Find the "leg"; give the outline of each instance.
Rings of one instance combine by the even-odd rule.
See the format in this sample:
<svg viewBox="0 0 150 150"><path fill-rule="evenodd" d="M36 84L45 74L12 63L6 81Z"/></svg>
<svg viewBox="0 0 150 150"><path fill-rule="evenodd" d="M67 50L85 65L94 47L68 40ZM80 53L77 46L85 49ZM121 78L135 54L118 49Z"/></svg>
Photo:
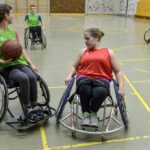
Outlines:
<svg viewBox="0 0 150 150"><path fill-rule="evenodd" d="M39 38L39 39L41 43L43 39L42 38L41 31L42 33L41 28L41 26L37 26L36 29L37 35Z"/></svg>
<svg viewBox="0 0 150 150"><path fill-rule="evenodd" d="M91 107L90 122L90 126L95 127L97 128L99 124L98 121L97 115L97 111L98 111L101 105L106 98L108 94L107 89L105 87L97 86L98 87L93 87L92 90L92 96Z"/></svg>
<svg viewBox="0 0 150 150"><path fill-rule="evenodd" d="M29 84L30 88L29 87L30 91L30 98L31 104L34 108L35 105L37 105L37 80L36 76L32 70L32 69L27 66L25 66L20 69L20 70L26 74L28 76L29 80Z"/></svg>
<svg viewBox="0 0 150 150"><path fill-rule="evenodd" d="M32 38L35 39L36 39L36 36L35 27L29 27L29 30L32 35Z"/></svg>
<svg viewBox="0 0 150 150"><path fill-rule="evenodd" d="M19 96L20 100L22 103L23 111L25 115L25 118L30 122L34 123L38 121L39 120L39 116L38 118L35 112L31 107L30 96L32 93L31 94L30 84L31 86L30 81L28 75L20 70L20 68L13 68L9 70L8 69L5 73L7 74L5 74L7 78L5 78L12 82L13 80L13 82L18 84L19 86Z"/></svg>
<svg viewBox="0 0 150 150"><path fill-rule="evenodd" d="M89 85L81 85L78 90L78 92L80 96L80 98L82 110L83 113L86 112L90 113L90 107L91 93L91 86Z"/></svg>
<svg viewBox="0 0 150 150"><path fill-rule="evenodd" d="M25 107L30 107L30 85L29 80L27 75L22 72L18 69L12 69L9 73L8 80L11 80L19 84L20 93L19 95L20 99Z"/></svg>
<svg viewBox="0 0 150 150"><path fill-rule="evenodd" d="M108 94L108 92L106 88L104 87L96 86L98 87L93 87L92 90L92 95L91 108L91 112L97 113L97 112L99 109L101 105L106 98Z"/></svg>
<svg viewBox="0 0 150 150"><path fill-rule="evenodd" d="M37 35L40 39L41 35L41 26L37 26L36 29Z"/></svg>
<svg viewBox="0 0 150 150"><path fill-rule="evenodd" d="M91 93L91 86L89 85L84 85L84 84L80 86L78 90L78 92L80 96L81 106L83 114L83 117L81 125L84 126L90 126L90 115L89 117L90 111L90 107Z"/></svg>

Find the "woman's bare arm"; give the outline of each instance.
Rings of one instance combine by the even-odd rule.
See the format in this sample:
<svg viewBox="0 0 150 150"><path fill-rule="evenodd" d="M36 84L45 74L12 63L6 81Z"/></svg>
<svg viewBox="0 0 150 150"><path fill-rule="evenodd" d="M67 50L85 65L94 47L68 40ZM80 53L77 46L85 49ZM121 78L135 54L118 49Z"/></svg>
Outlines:
<svg viewBox="0 0 150 150"><path fill-rule="evenodd" d="M118 60L113 51L109 50L110 56L111 58L112 68L117 80L119 87L119 88L118 92L121 97L124 97L125 96L124 87L124 75L119 64Z"/></svg>

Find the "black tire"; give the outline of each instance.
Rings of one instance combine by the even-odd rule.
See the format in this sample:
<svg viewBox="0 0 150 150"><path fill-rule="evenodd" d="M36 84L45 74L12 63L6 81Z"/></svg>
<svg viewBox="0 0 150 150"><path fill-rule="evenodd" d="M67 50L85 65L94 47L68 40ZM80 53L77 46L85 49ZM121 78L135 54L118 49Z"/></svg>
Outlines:
<svg viewBox="0 0 150 150"><path fill-rule="evenodd" d="M37 99L38 105L39 106L42 108L45 113L46 114L50 117L54 116L56 112L56 110L52 107L50 105L50 92L48 87L45 81L38 75L38 83L37 81L38 89L38 95Z"/></svg>
<svg viewBox="0 0 150 150"><path fill-rule="evenodd" d="M149 29L145 31L144 36L144 40L148 45L150 42L150 27Z"/></svg>
<svg viewBox="0 0 150 150"><path fill-rule="evenodd" d="M45 48L46 49L47 44L47 40L46 35L44 31L42 31L42 38L43 42L42 43L42 49Z"/></svg>
<svg viewBox="0 0 150 150"><path fill-rule="evenodd" d="M27 49L29 41L29 30L30 29L26 28L24 34L24 45L25 49Z"/></svg>
<svg viewBox="0 0 150 150"><path fill-rule="evenodd" d="M6 114L8 107L8 90L7 85L3 77L0 75L0 124L2 122Z"/></svg>
<svg viewBox="0 0 150 150"><path fill-rule="evenodd" d="M45 99L45 102L41 102L43 103L40 105L47 106L48 106L50 102L50 93L48 87L46 83L42 78L43 77L39 77L38 82L39 82L40 92L41 96Z"/></svg>
<svg viewBox="0 0 150 150"><path fill-rule="evenodd" d="M128 129L128 123L129 123L128 119L128 115L126 107L125 101L120 99L118 102L119 109L121 114L122 119L126 129Z"/></svg>
<svg viewBox="0 0 150 150"><path fill-rule="evenodd" d="M119 95L118 92L118 87L116 82L114 79L114 88L117 101L117 102L119 109L122 120L126 129L128 128L128 122L129 124L128 117L127 108L126 107L125 100L122 100Z"/></svg>

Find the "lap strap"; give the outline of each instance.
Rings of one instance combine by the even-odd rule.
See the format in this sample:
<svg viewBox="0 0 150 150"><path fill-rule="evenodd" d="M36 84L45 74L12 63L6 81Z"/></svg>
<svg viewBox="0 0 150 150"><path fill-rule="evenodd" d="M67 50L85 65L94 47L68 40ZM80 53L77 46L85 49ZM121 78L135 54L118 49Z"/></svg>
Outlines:
<svg viewBox="0 0 150 150"><path fill-rule="evenodd" d="M100 79L95 80L97 79L92 79L88 78L84 77L86 78L82 78L78 80L77 81L76 89L78 94L78 91L82 84L83 85L90 85L91 87L95 87L100 86L106 88L107 91L109 91L109 83L106 83L108 82Z"/></svg>

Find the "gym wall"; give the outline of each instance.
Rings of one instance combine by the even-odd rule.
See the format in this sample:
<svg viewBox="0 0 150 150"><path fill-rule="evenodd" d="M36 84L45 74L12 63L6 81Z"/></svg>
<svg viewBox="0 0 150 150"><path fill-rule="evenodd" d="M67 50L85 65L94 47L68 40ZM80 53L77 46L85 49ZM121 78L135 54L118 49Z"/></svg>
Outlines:
<svg viewBox="0 0 150 150"><path fill-rule="evenodd" d="M96 14L116 14L127 15L135 15L136 11L136 8L137 0L2 0L9 4L13 7L14 12L19 13L24 13L28 12L30 4L34 4L37 6L38 12L43 13L77 13ZM140 1L145 1L143 0L142 0ZM146 1L150 1L150 0L148 0Z"/></svg>
<svg viewBox="0 0 150 150"><path fill-rule="evenodd" d="M136 2L137 4L136 0L86 0L86 14L117 14L126 15L127 12L127 15L134 15L136 11ZM126 9L127 7L127 11Z"/></svg>
<svg viewBox="0 0 150 150"><path fill-rule="evenodd" d="M137 7L136 16L145 17L146 17L150 18L150 0L138 0L137 3Z"/></svg>
<svg viewBox="0 0 150 150"><path fill-rule="evenodd" d="M12 6L13 10L13 12L18 13L25 13L29 12L29 7L31 4L35 4L37 8L37 11L41 13L49 13L50 11L50 7L49 0L4 0L6 4L8 4Z"/></svg>
<svg viewBox="0 0 150 150"><path fill-rule="evenodd" d="M85 13L85 0L50 0L50 7L51 5L50 10L50 12L53 13Z"/></svg>

